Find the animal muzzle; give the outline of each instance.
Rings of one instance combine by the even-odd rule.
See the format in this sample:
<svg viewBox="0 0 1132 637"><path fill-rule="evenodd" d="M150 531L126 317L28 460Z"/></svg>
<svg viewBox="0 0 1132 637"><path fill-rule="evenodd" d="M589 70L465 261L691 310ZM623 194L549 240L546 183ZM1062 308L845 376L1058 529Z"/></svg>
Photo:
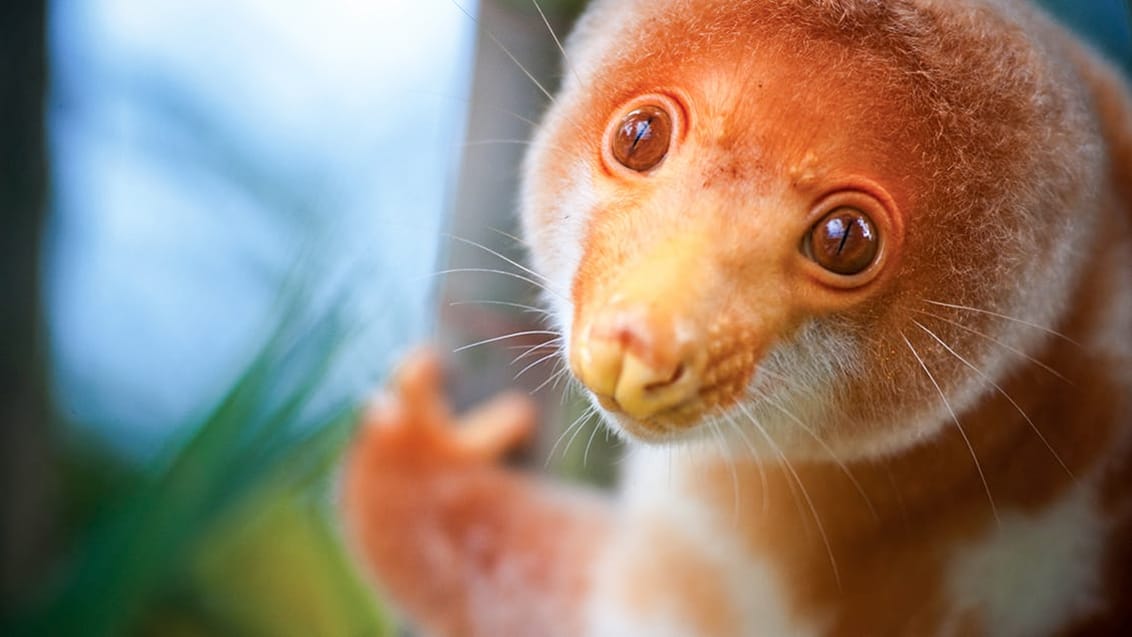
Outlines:
<svg viewBox="0 0 1132 637"><path fill-rule="evenodd" d="M738 331L719 328L727 322L712 282L720 278L711 271L711 251L704 238L688 234L659 242L644 252L633 255L627 263L600 269L610 275L598 285L580 287L589 291L584 298L575 298L576 316L570 352L571 369L605 408L624 417L619 419L629 434L648 439L675 435L695 425L709 408L719 406L720 387L731 386L735 395L740 395L754 365L725 365L727 379L720 376L719 362L734 359L723 345Z"/></svg>

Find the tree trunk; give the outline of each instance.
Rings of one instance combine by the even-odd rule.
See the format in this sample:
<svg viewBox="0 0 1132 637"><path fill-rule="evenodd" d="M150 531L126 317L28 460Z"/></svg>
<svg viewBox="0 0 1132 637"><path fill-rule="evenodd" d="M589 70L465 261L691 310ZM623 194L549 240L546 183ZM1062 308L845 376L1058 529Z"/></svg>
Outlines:
<svg viewBox="0 0 1132 637"><path fill-rule="evenodd" d="M43 576L51 527L48 503L52 488L45 374L40 275L42 232L47 189L44 117L47 60L46 45L46 5L42 0L9 0L0 4L0 211L0 271L4 279L0 304L0 472L3 476L2 513L0 543L0 584L5 606L31 591L30 580Z"/></svg>

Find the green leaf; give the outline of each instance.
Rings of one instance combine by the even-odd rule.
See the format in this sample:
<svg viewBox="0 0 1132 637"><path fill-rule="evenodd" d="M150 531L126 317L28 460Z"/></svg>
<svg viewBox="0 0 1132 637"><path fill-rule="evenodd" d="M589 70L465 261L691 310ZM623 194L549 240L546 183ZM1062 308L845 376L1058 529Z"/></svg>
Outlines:
<svg viewBox="0 0 1132 637"><path fill-rule="evenodd" d="M355 406L346 403L319 407L312 402L339 353L350 341L351 332L334 310L305 324L299 320L305 290L290 295L279 315L286 317L226 396L178 443L120 492L100 503L102 514L87 534L81 550L64 571L61 588L39 609L14 627L12 634L95 637L130 634L335 635L387 635L391 630L379 607L352 569L334 532L326 506L328 476L353 429Z"/></svg>
<svg viewBox="0 0 1132 637"><path fill-rule="evenodd" d="M378 610L368 590L354 573L319 501L287 489L265 493L227 519L199 548L189 569L193 589L200 598L200 605L211 610L210 615L222 618L222 623L241 635L252 637L380 636L393 634L393 627Z"/></svg>

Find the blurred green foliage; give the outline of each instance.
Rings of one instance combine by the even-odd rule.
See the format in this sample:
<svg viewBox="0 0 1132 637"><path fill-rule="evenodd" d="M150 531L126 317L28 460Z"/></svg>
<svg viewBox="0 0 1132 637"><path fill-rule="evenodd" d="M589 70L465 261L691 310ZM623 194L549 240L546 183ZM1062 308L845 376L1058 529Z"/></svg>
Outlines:
<svg viewBox="0 0 1132 637"><path fill-rule="evenodd" d="M77 455L70 471L74 520L93 510L95 519L79 540L80 549L62 565L54 589L33 609L16 618L3 634L101 637L114 635L377 636L393 634L390 623L349 563L334 526L329 493L333 467L353 429L355 412L353 404L319 405L311 399L351 333L332 310L307 325L292 317L280 325L226 397L148 468L132 471L88 449ZM300 317L301 293L278 315ZM83 479L107 475L101 486Z"/></svg>

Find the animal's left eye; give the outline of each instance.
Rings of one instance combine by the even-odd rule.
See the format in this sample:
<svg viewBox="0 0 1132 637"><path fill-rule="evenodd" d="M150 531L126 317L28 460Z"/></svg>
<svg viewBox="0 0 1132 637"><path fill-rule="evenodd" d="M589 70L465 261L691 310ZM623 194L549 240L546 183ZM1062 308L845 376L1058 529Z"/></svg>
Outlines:
<svg viewBox="0 0 1132 637"><path fill-rule="evenodd" d="M849 206L842 206L833 210L820 219L813 227L803 242L803 252L811 259L827 270L840 275L851 276L865 271L876 259L879 249L879 237L875 226L870 217L860 210Z"/></svg>
<svg viewBox="0 0 1132 637"><path fill-rule="evenodd" d="M665 157L669 149L673 127L671 117L662 107L651 105L647 105L635 109L626 114L619 125L611 141L612 154L617 161L629 169L639 172L646 172L658 166Z"/></svg>

